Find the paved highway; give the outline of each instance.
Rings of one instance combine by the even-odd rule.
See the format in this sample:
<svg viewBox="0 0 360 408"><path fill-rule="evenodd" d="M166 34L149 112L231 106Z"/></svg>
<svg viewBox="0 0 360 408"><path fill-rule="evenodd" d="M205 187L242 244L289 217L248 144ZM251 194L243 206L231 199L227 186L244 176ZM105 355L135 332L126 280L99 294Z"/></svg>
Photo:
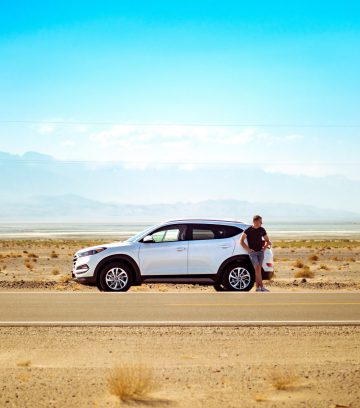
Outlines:
<svg viewBox="0 0 360 408"><path fill-rule="evenodd" d="M55 292L1 292L0 297L0 325L92 325L96 326L117 325L192 325L196 326L279 325L360 325L360 293L204 293L199 292L179 293L170 292L166 293L137 293L131 292L125 293Z"/></svg>

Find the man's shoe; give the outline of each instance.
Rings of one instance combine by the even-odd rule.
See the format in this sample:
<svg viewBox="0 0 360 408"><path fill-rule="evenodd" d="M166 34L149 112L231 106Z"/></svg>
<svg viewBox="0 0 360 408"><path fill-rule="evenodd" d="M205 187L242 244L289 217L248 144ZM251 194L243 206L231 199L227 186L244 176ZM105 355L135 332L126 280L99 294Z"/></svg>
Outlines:
<svg viewBox="0 0 360 408"><path fill-rule="evenodd" d="M256 288L256 292L262 292L262 288L261 287L257 287L259 288Z"/></svg>
<svg viewBox="0 0 360 408"><path fill-rule="evenodd" d="M261 287L261 292L270 292L267 288L263 287Z"/></svg>

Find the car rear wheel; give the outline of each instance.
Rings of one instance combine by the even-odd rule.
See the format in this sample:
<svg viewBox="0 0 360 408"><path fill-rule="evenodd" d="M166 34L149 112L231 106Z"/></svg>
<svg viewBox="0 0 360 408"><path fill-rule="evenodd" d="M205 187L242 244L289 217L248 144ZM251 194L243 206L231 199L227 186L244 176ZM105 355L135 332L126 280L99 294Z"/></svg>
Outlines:
<svg viewBox="0 0 360 408"><path fill-rule="evenodd" d="M245 264L233 264L227 267L224 272L222 282L223 286L229 291L250 291L254 285L255 281L255 275L253 269L249 264L244 263Z"/></svg>
<svg viewBox="0 0 360 408"><path fill-rule="evenodd" d="M220 292L224 291L226 290L221 283L217 283L213 285L213 286L215 290L215 291Z"/></svg>
<svg viewBox="0 0 360 408"><path fill-rule="evenodd" d="M101 290L111 292L123 292L127 291L130 287L132 283L132 272L130 268L126 264L120 263L115 263L106 266L100 271L99 288Z"/></svg>

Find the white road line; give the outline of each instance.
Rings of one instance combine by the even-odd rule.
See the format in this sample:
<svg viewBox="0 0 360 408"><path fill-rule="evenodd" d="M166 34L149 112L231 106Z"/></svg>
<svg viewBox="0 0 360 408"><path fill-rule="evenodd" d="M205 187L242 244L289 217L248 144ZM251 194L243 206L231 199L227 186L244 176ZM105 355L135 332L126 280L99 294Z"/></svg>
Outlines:
<svg viewBox="0 0 360 408"><path fill-rule="evenodd" d="M194 321L189 321L0 321L0 326L6 327L7 326L151 326L155 327L160 326L232 326L285 326L289 325L294 326L329 325L336 326L354 325L356 326L360 325L360 320L317 320L309 321L303 320L273 321L268 320L254 321L248 320L222 321L211 320L207 321Z"/></svg>

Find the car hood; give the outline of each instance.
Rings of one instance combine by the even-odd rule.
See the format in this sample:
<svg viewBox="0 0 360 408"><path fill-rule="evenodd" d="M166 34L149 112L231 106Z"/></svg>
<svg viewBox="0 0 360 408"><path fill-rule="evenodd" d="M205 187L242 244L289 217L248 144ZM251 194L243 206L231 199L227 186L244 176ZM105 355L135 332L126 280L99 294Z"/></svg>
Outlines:
<svg viewBox="0 0 360 408"><path fill-rule="evenodd" d="M134 243L125 241L123 242L119 241L119 242L108 243L94 246L82 248L81 249L77 251L75 255L79 255L78 254L86 251L93 250L99 248L106 248L108 249L113 248L126 247L134 245Z"/></svg>

